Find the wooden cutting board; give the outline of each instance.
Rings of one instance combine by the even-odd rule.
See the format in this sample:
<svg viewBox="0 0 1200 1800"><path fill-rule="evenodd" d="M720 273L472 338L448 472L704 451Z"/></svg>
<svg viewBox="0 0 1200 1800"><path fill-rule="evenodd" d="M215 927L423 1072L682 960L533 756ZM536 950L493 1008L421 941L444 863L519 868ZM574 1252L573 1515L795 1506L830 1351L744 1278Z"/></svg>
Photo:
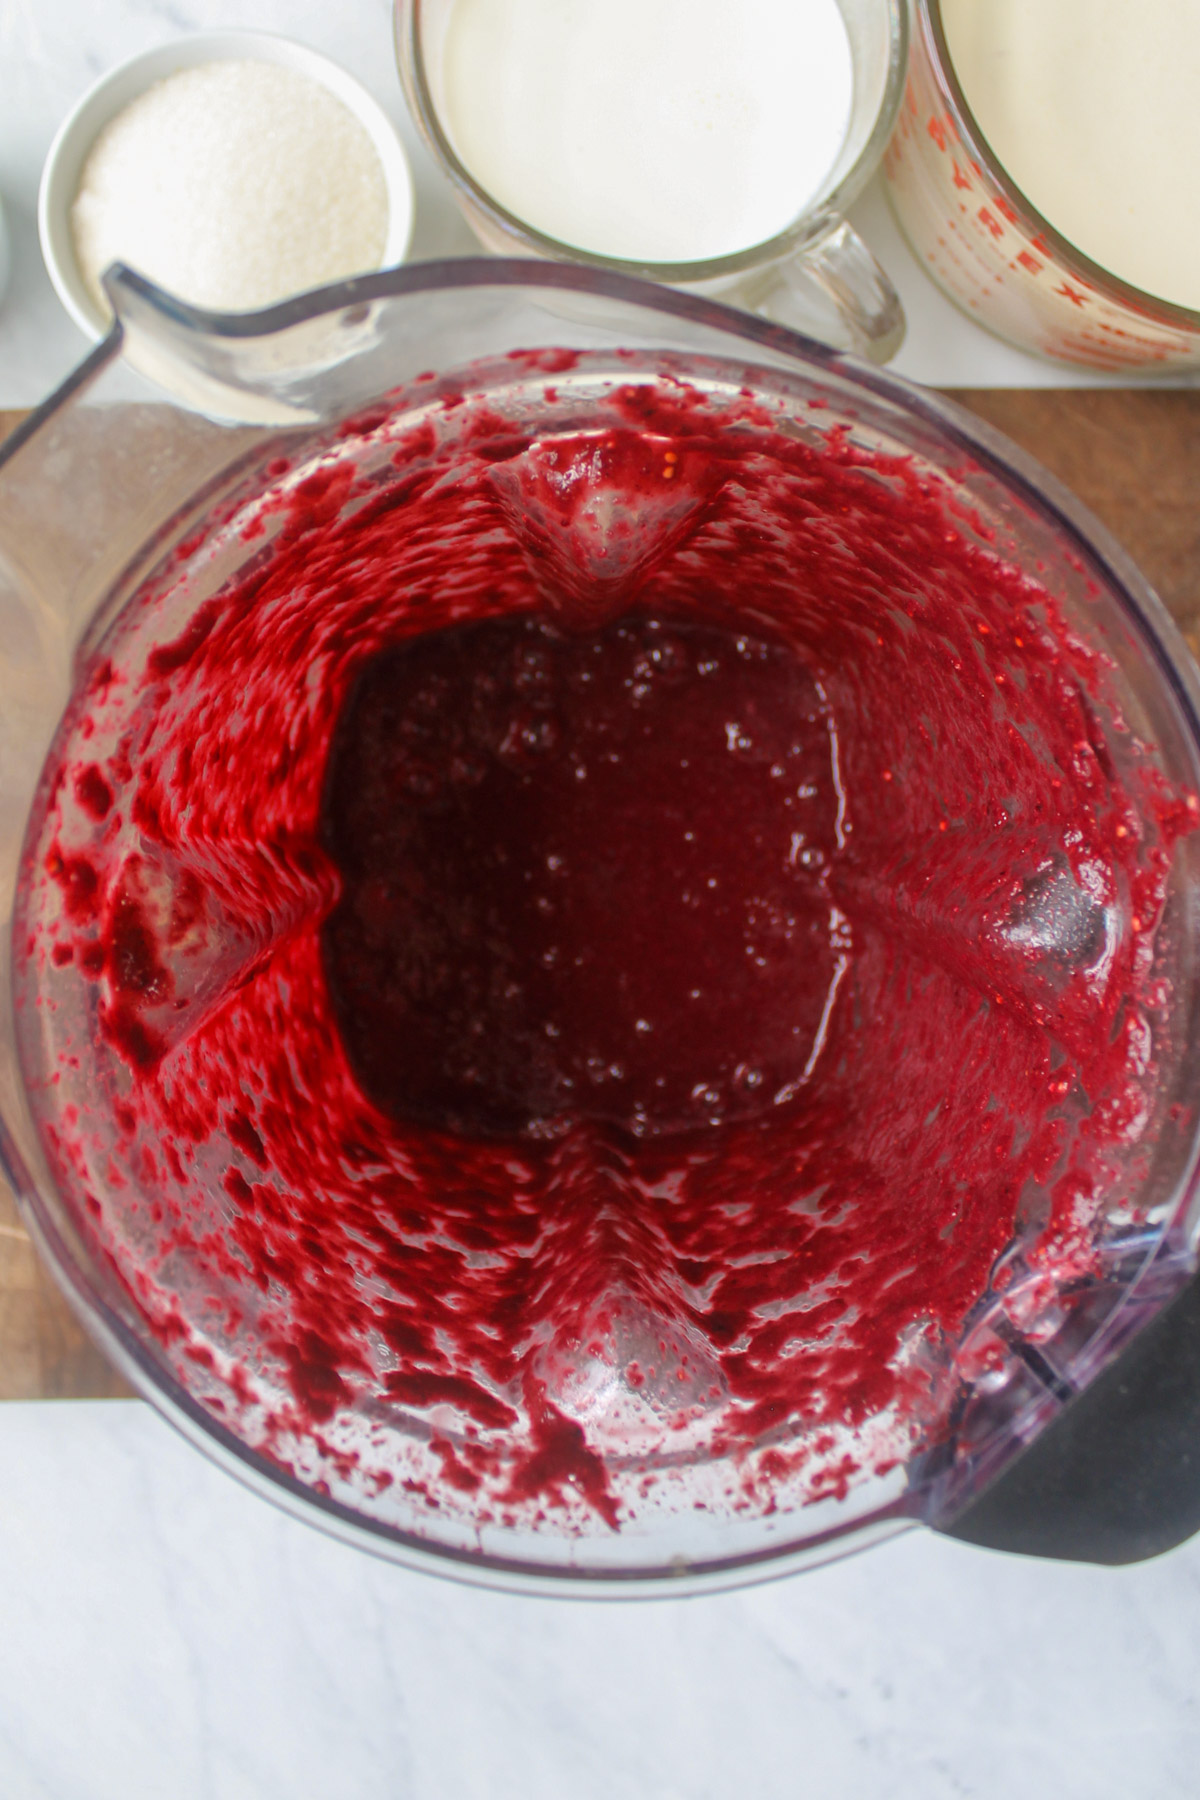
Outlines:
<svg viewBox="0 0 1200 1800"><path fill-rule="evenodd" d="M1200 391L959 389L953 397L1031 452L1090 507L1137 561L1183 629L1193 653L1200 657ZM78 1326L38 1260L10 1197L0 1184L0 1399L115 1396L131 1392ZM0 412L0 438L25 415Z"/></svg>

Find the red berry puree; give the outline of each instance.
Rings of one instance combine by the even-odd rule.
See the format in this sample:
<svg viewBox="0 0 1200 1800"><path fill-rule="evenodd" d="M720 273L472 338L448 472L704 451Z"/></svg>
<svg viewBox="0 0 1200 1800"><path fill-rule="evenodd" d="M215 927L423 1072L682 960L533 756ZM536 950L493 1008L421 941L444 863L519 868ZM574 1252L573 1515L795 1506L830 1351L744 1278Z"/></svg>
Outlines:
<svg viewBox="0 0 1200 1800"><path fill-rule="evenodd" d="M1171 1032L1171 975L1156 939L1174 842L1196 819L1120 715L1110 666L913 464L788 427L764 405L634 378L537 438L516 409L430 387L425 408L359 420L314 462L273 465L266 495L230 501L204 536L185 543L109 629L60 731L30 838L18 941L27 952L19 1024L28 1080L58 1181L111 1271L113 1304L147 1321L167 1363L205 1408L302 1481L355 1503L603 1533L655 1501L755 1511L845 1491L943 1434L962 1383L955 1349L980 1306L1018 1277L1060 1295L1096 1267L1115 1193L1126 1211L1159 1116L1158 1061ZM535 358L512 375L544 394Z"/></svg>
<svg viewBox="0 0 1200 1800"><path fill-rule="evenodd" d="M844 964L827 874L837 835L832 726L812 678L787 647L708 628L624 618L600 632L570 637L529 618L461 627L417 639L367 666L337 727L326 791L323 839L343 879L342 899L324 928L325 965L342 1042L364 1091L390 1116L468 1134L556 1137L585 1119L621 1128L621 1137L693 1131L766 1112L793 1099L818 1052L831 989Z"/></svg>

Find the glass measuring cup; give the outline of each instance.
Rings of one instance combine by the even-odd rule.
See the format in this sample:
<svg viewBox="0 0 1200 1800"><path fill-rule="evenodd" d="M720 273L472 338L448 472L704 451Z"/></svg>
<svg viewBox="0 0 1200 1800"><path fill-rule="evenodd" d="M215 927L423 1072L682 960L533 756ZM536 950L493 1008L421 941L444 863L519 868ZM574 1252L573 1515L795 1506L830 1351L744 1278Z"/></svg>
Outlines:
<svg viewBox="0 0 1200 1800"><path fill-rule="evenodd" d="M914 0L908 77L895 131L884 157L884 175L893 210L924 268L952 300L985 326L1014 345L1066 363L1113 371L1176 372L1200 364L1200 314L1133 287L1084 255L1039 214L994 157L965 100L948 52L939 0Z"/></svg>
<svg viewBox="0 0 1200 1800"><path fill-rule="evenodd" d="M623 1496L617 1529L575 1494L482 1510L460 1463L465 1437L445 1394L423 1397L393 1353L364 1338L364 1365L334 1379L305 1335L304 1308L342 1276L361 1283L364 1318L387 1296L362 1266L363 1220L347 1236L330 1216L315 1257L321 1280L292 1287L281 1256L268 1275L223 1252L264 1208L270 1145L247 1115L257 1069L249 1056L217 1129L127 1133L140 1079L98 1010L121 996L124 1025L174 1036L172 1085L186 1094L191 1020L173 1004L185 997L200 1027L254 990L275 951L299 942L326 899L302 844L257 820L165 837L148 807L110 839L126 773L114 742L141 719L138 767L152 762L159 710L139 711L148 674L173 705L189 655L244 607L250 646L268 641L269 613L248 603L292 494L341 523L361 505L400 505L434 438L451 450L429 492L444 494L486 414L502 477L488 529L594 599L615 555L664 570L694 547L706 492L684 469L664 508L614 508L558 539L540 452L606 429L617 406L695 389L748 453L731 499L751 492L754 418L769 418L799 454L863 472L857 493L885 506L858 594L901 644L922 630L902 609L937 543L922 535L911 566L891 561L922 484L947 501L940 532L983 547L1062 608L1063 630L1112 659L1089 753L1125 767L1135 738L1148 746L1147 781L1200 784L1196 678L1164 612L1116 547L1037 467L942 401L714 304L610 275L543 265L480 261L388 272L249 318L216 318L180 306L125 271L110 280L117 328L3 454L0 481L3 621L3 905L20 919L3 971L19 1020L0 1045L3 1165L65 1289L120 1368L187 1435L260 1491L351 1541L419 1567L531 1590L632 1593L717 1587L809 1564L919 1520L945 1524L1188 1277L1196 1235L1196 833L1178 838L1145 982L1165 982L1150 1131L1118 1147L1067 1277L1044 1242L1046 1196L1033 1181L995 1270L952 1335L908 1342L909 1372L936 1404L902 1435L902 1455L844 1469L845 1439L814 1453L830 1479L797 1494L776 1458L815 1435L802 1421L732 1460L703 1428L663 1453L638 1410L653 1323L624 1297L598 1338L566 1345L555 1391ZM998 922L916 914L928 867L869 897L920 943L941 923L963 976L1034 994L1106 946L1110 914L1026 844L1017 912ZM174 987L125 934L126 960L101 972L107 999L75 959L40 955L48 914L90 916L86 849L94 840L120 849L104 904L119 918L160 919ZM307 647L284 692L318 697L340 621L333 592L300 600L286 642ZM834 573L857 567L841 507L812 514L811 544ZM175 387L224 407L225 423L168 405L122 359L126 349ZM996 894L995 866L1020 848L991 818L962 842ZM252 725L260 697L224 681L227 698ZM261 741L247 766L277 769L278 741ZM201 714L187 712L176 753L200 738ZM750 1465L770 1476L755 1501L743 1482ZM70 841L51 820L62 803L71 808ZM178 1177L158 1165L168 1146L181 1159ZM754 541L771 544L771 519L756 518ZM685 1319L674 1349L697 1352Z"/></svg>
<svg viewBox="0 0 1200 1800"><path fill-rule="evenodd" d="M903 307L886 274L844 216L876 168L896 116L905 69L907 23L903 0L838 0L850 41L854 81L851 119L837 159L803 213L776 237L734 254L694 263L634 263L597 255L547 236L502 206L462 163L444 121L440 68L441 48L453 0L396 0L395 37L401 79L413 116L432 154L453 185L458 204L484 246L500 254L536 255L648 278L717 297L882 363L896 353L904 337Z"/></svg>

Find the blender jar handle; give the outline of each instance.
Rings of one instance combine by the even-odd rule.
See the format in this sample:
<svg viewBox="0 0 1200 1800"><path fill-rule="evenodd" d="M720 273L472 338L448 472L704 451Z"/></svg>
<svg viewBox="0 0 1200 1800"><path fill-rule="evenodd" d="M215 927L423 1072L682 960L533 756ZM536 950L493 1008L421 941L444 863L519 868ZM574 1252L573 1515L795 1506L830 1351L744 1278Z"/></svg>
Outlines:
<svg viewBox="0 0 1200 1800"><path fill-rule="evenodd" d="M951 1519L931 1521L939 1532L980 1546L1051 1559L1119 1566L1171 1550L1200 1529L1200 1276L1194 1275L1183 1291L1139 1332L1101 1376L1070 1401L1056 1421L1039 1435L984 1491Z"/></svg>
<svg viewBox="0 0 1200 1800"><path fill-rule="evenodd" d="M876 363L886 363L899 349L905 335L906 322L902 304L892 282L869 248L848 222L842 221L831 232L766 270L766 284L746 293L747 304L769 320L831 342L831 323L841 346Z"/></svg>

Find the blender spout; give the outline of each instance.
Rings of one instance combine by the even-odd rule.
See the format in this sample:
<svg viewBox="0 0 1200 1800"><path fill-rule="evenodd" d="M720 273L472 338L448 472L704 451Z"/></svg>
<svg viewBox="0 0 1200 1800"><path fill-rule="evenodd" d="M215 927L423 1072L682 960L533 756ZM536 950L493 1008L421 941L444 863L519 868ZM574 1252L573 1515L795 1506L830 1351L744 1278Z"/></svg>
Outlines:
<svg viewBox="0 0 1200 1800"><path fill-rule="evenodd" d="M256 313L228 315L193 306L119 262L106 271L102 283L119 328L122 353L129 364L187 406L216 420L276 427L303 426L321 419L320 376L375 346L379 335L374 310L361 302L355 281Z"/></svg>

